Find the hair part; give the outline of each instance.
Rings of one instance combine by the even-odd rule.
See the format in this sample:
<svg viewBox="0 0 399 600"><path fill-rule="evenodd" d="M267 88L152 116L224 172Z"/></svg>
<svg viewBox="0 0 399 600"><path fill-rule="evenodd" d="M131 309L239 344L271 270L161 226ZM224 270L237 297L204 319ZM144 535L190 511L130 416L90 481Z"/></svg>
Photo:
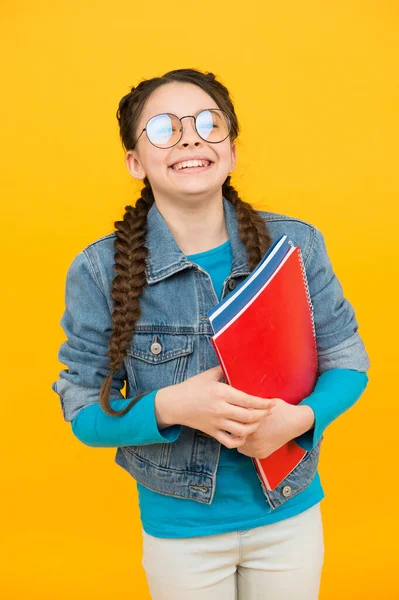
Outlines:
<svg viewBox="0 0 399 600"><path fill-rule="evenodd" d="M117 274L113 280L111 291L114 307L112 318L113 325L108 347L109 366L110 372L106 377L101 388L99 402L104 412L113 416L120 416L126 413L146 392L134 397L124 409L116 411L109 405L113 374L120 369L134 334L135 324L140 315L140 297L146 283L145 262L148 250L145 244L147 229L147 214L155 200L149 179L144 177L144 187L134 207L130 205L126 206L123 220L114 222L116 238L114 243L115 251L115 260L114 267ZM203 73L194 69L179 69L170 71L162 76L142 81L120 100L116 115L118 120L122 146L127 151L135 146L138 122L144 106L153 91L162 85L173 82L191 83L200 87L215 100L220 109L224 110L230 118L231 126L230 138L231 144L239 135L239 123L228 90L211 72ZM232 177L228 176L222 186L222 194L235 207L240 237L248 253L249 269L253 270L270 247L272 242L265 222L250 204L240 199L237 191L230 183Z"/></svg>

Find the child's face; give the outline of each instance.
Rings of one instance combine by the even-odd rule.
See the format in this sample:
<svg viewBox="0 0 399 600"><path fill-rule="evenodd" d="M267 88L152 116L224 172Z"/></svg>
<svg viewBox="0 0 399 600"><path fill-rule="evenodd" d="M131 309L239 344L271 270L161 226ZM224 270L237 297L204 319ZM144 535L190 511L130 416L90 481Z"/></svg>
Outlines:
<svg viewBox="0 0 399 600"><path fill-rule="evenodd" d="M138 180L148 177L156 200L169 200L192 197L197 199L220 192L223 182L236 166L236 145L231 143L230 136L220 143L208 143L197 134L192 117L182 120L183 132L181 140L174 146L166 149L158 148L149 142L145 131L141 136L134 149L126 152L126 165L131 175ZM146 125L148 120L155 115L163 113L171 113L181 118L186 115L196 115L202 109L219 108L215 101L201 88L193 84L174 82L160 86L150 96L142 112L137 126L136 137ZM189 168L179 172L172 169L171 165L183 159L196 155L203 156L214 163L203 171L191 172Z"/></svg>

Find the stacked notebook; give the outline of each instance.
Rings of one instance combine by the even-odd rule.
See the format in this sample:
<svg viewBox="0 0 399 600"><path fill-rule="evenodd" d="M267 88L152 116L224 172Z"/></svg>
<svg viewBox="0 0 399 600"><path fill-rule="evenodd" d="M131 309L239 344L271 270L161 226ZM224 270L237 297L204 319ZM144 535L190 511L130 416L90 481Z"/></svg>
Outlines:
<svg viewBox="0 0 399 600"><path fill-rule="evenodd" d="M318 374L317 348L312 305L300 247L293 244L286 235L282 235L272 245L255 269L234 291L209 311L208 316L214 333L211 340L228 384L249 394L267 398L280 398L291 404L297 404L314 390ZM252 458L260 480L268 490L274 490L298 465L307 452L292 440L265 458Z"/></svg>

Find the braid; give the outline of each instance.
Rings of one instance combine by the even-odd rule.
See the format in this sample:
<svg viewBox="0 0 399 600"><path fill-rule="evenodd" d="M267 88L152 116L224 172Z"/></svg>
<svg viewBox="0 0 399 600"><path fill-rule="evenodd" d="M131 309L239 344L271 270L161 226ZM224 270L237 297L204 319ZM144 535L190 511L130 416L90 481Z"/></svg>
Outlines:
<svg viewBox="0 0 399 600"><path fill-rule="evenodd" d="M223 196L236 208L237 219L240 237L246 248L248 255L249 267L251 271L255 268L272 244L272 241L265 223L261 217L250 204L240 199L237 191L230 183L231 177L228 176L222 187Z"/></svg>
<svg viewBox="0 0 399 600"><path fill-rule="evenodd" d="M112 316L113 327L108 346L109 372L104 381L100 391L100 404L105 413L114 416L125 414L144 394L136 397L121 411L114 411L110 405L110 398L113 376L121 367L126 353L133 337L135 324L140 315L140 297L146 282L145 273L145 261L148 251L145 245L148 211L155 201L149 180L145 176L144 181L145 186L135 206L126 206L123 220L115 222L116 231L115 250L115 269L117 274L112 283L111 295L113 299L114 309ZM172 83L187 83L196 85L207 93L228 116L231 124L230 138L232 143L239 135L239 124L228 89L212 72L203 73L194 69L177 69L166 73L162 76L140 81L137 86L132 86L130 92L121 98L116 115L122 144L125 151L134 150L139 120L146 103L154 91L164 84ZM272 243L265 222L253 207L240 199L228 176L222 187L222 194L235 207L240 237L246 248L250 270L255 268Z"/></svg>
<svg viewBox="0 0 399 600"><path fill-rule="evenodd" d="M147 214L154 201L154 197L147 176L144 180L145 186L141 191L141 195L134 206L125 206L126 211L122 220L114 223L116 229L115 250L115 270L117 274L113 280L111 294L114 304L114 310L112 315L113 327L109 342L108 351L110 373L105 379L100 391L100 404L106 413L113 416L125 414L131 407L143 394L134 398L130 404L120 411L115 411L111 408L109 400L113 374L121 368L124 356L133 336L135 323L140 316L140 305L139 298L146 282L145 271L145 260L148 250L144 244L147 228Z"/></svg>

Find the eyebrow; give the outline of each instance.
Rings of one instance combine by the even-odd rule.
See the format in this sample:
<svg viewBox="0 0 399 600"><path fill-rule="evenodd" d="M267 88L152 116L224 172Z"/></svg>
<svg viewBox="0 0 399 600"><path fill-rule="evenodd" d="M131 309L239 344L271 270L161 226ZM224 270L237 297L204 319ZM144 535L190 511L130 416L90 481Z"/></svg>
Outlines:
<svg viewBox="0 0 399 600"><path fill-rule="evenodd" d="M211 108L202 108L198 110L199 111L193 113L193 115L183 115L183 117L179 117L182 118L185 116L195 116L195 117L201 112L205 110L214 110L219 108L217 107L213 107ZM153 115L146 120L146 123L152 118L161 114L173 114L179 118L175 113L167 111L163 111L163 112L153 114Z"/></svg>

